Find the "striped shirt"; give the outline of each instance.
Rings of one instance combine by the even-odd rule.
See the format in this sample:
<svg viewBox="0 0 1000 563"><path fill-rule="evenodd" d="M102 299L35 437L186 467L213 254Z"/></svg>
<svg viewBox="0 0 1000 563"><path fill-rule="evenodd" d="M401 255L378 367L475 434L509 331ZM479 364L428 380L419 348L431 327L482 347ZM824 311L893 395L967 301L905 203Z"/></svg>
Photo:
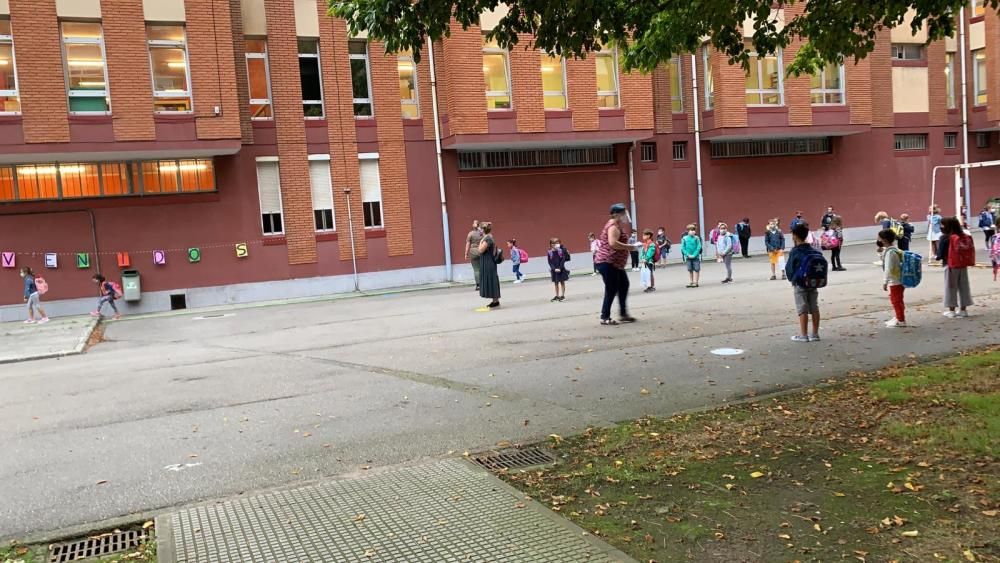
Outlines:
<svg viewBox="0 0 1000 563"><path fill-rule="evenodd" d="M629 258L629 250L613 249L609 242L609 229L617 223L614 219L610 219L602 230L597 240L598 245L594 260L595 264L606 263L620 269L624 269ZM632 229L619 227L620 231L618 241L623 244L627 243L629 237Z"/></svg>

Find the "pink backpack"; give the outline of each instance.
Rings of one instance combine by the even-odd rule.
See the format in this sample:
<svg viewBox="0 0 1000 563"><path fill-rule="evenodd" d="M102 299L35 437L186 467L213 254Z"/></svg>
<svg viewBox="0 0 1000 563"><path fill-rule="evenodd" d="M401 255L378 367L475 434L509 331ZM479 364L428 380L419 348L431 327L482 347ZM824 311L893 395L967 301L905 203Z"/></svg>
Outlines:
<svg viewBox="0 0 1000 563"><path fill-rule="evenodd" d="M529 257L526 251L522 248L518 248L518 251L521 263L526 263L529 261Z"/></svg>
<svg viewBox="0 0 1000 563"><path fill-rule="evenodd" d="M37 291L39 295L43 295L47 293L49 288L47 283L45 279L40 276L35 276L34 280Z"/></svg>

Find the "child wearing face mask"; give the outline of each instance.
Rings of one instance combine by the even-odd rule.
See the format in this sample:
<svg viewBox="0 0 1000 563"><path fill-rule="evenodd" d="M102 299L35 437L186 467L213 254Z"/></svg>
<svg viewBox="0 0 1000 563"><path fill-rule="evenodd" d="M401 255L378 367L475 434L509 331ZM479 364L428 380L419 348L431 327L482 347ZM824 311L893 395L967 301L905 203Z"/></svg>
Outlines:
<svg viewBox="0 0 1000 563"><path fill-rule="evenodd" d="M735 248L734 235L728 232L728 226L724 223L720 223L719 227L719 235L716 244L716 248L718 257L718 261L723 263L726 268L726 278L720 282L724 284L733 282L732 275L732 260Z"/></svg>
<svg viewBox="0 0 1000 563"><path fill-rule="evenodd" d="M553 302L560 302L565 300L565 283L569 277L569 272L566 266L566 262L570 261L570 256L568 251L562 248L561 242L559 238L554 237L550 239L550 248L547 255L548 262L550 269L551 279L554 285L555 295L551 300Z"/></svg>
<svg viewBox="0 0 1000 563"><path fill-rule="evenodd" d="M26 304L27 312L27 319L23 322L26 324L42 324L50 322L44 310L40 304L40 293L34 272L28 267L21 267L20 274L24 282L24 300ZM36 322L35 317L36 310L40 318Z"/></svg>

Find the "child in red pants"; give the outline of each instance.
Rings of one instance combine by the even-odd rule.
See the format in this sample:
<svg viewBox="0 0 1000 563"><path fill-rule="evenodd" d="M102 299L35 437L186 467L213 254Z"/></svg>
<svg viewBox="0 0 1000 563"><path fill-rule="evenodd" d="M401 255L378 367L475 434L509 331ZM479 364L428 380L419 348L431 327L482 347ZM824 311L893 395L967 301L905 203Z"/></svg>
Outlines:
<svg viewBox="0 0 1000 563"><path fill-rule="evenodd" d="M896 233L890 229L884 229L877 235L884 251L882 255L883 269L883 290L890 292L890 300L896 316L885 323L886 327L906 327L904 297L904 287L901 281L901 271L903 252L896 247L897 237Z"/></svg>

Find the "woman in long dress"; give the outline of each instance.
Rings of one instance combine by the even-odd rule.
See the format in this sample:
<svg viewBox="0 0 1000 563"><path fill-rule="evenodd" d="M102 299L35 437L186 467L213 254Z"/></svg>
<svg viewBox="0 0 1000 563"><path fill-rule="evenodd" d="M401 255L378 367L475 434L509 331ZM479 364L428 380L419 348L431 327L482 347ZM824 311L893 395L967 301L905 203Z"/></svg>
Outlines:
<svg viewBox="0 0 1000 563"><path fill-rule="evenodd" d="M499 300L501 296L500 283L496 262L497 248L492 233L492 223L487 222L479 224L484 236L479 244L480 276L480 297L491 299L487 307L492 309L500 306Z"/></svg>

